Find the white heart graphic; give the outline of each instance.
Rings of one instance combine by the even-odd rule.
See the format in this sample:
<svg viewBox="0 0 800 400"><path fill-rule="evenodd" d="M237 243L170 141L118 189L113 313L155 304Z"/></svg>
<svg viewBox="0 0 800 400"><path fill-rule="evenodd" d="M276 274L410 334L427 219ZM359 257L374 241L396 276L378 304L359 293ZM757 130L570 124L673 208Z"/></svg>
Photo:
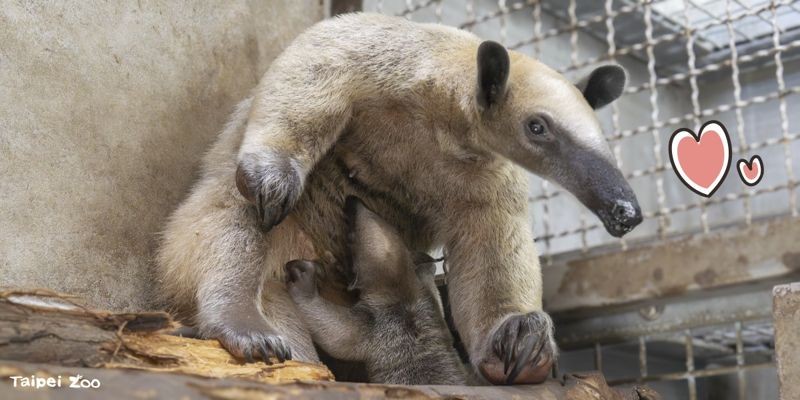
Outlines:
<svg viewBox="0 0 800 400"><path fill-rule="evenodd" d="M728 173L730 166L731 145L729 136L724 126L719 121L709 121L702 125L699 135L697 135L689 129L684 128L676 130L671 137L669 142L670 152L670 160L678 177L689 189L703 196L710 197L719 187Z"/></svg>
<svg viewBox="0 0 800 400"><path fill-rule="evenodd" d="M745 159L738 160L737 165L737 169L740 177L745 184L749 186L754 186L759 183L762 178L764 173L762 158L758 155L754 155L749 162Z"/></svg>

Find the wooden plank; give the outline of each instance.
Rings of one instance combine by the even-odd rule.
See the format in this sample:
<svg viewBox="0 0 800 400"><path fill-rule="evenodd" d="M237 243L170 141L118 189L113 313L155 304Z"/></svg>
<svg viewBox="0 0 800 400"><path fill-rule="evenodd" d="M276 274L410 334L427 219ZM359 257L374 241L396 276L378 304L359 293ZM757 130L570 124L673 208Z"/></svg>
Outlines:
<svg viewBox="0 0 800 400"><path fill-rule="evenodd" d="M773 289L773 316L775 331L775 349L779 378L781 400L800 400L800 358L799 354L800 344L800 282L777 286Z"/></svg>
<svg viewBox="0 0 800 400"><path fill-rule="evenodd" d="M733 227L706 235L702 234L672 239L650 245L632 246L629 250L591 256L580 255L566 256L543 269L545 309L553 313L612 306L656 298L681 295L698 291L766 280L789 282L800 277L800 251L797 244L800 240L800 218L785 217L756 223L748 227Z"/></svg>

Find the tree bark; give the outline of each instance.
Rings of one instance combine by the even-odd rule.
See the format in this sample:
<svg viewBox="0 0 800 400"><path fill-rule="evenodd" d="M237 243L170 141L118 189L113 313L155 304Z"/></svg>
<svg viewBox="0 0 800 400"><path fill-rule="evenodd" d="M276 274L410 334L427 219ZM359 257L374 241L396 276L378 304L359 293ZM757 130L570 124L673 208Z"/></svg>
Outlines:
<svg viewBox="0 0 800 400"><path fill-rule="evenodd" d="M186 338L164 333L174 331L177 325L166 313L114 313L87 309L69 297L44 290L30 291L0 290L0 399L48 398L71 399L101 398L128 399L154 398L183 399L362 399L368 398L435 399L469 398L482 399L515 398L521 399L618 400L658 399L658 394L644 387L610 388L600 374L567 374L560 380L549 380L542 384L530 386L406 386L333 382L332 373L324 366L290 361L268 365L262 362L244 363L236 360L215 341ZM80 382L98 387L70 388L73 379L80 374ZM41 383L60 382L60 387L34 388L38 378Z"/></svg>
<svg viewBox="0 0 800 400"><path fill-rule="evenodd" d="M30 291L0 290L0 359L78 367L139 369L166 372L176 372L215 378L239 378L268 383L292 382L296 380L333 380L333 376L325 366L291 361L269 365L262 362L245 363L235 359L215 340L200 340L166 334L178 326L167 313L159 312L138 313L115 313L87 309L68 296L42 290Z"/></svg>

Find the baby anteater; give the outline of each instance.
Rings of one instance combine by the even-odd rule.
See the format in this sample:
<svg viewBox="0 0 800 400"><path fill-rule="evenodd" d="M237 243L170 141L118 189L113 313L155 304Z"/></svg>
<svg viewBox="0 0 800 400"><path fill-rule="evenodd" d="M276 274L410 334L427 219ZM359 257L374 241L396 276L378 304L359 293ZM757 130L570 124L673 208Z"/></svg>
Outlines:
<svg viewBox="0 0 800 400"><path fill-rule="evenodd" d="M407 249L397 231L355 198L349 197L346 204L349 226L349 246L354 276L352 287L359 290L359 301L352 307L340 306L323 299L318 293L315 277L319 265L312 261L296 260L285 265L288 289L315 341L325 352L338 359L365 363L370 382L400 384L442 384L465 385L473 382L473 377L460 360L453 346L453 340L445 321L440 297L434 282L435 263L431 257L423 253L413 254Z"/></svg>

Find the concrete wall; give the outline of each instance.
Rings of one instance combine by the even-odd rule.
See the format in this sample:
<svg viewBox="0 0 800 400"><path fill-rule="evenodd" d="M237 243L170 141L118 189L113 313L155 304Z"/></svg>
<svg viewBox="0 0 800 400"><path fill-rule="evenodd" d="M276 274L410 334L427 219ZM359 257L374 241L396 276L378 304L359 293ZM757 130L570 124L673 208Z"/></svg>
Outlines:
<svg viewBox="0 0 800 400"><path fill-rule="evenodd" d="M253 0L166 2L53 2L20 0L3 2L0 12L0 286L44 287L84 296L92 305L119 310L148 308L152 283L149 268L160 228L169 212L180 202L192 182L201 155L218 132L234 104L247 95L271 61L299 32L324 16L320 0Z"/></svg>

